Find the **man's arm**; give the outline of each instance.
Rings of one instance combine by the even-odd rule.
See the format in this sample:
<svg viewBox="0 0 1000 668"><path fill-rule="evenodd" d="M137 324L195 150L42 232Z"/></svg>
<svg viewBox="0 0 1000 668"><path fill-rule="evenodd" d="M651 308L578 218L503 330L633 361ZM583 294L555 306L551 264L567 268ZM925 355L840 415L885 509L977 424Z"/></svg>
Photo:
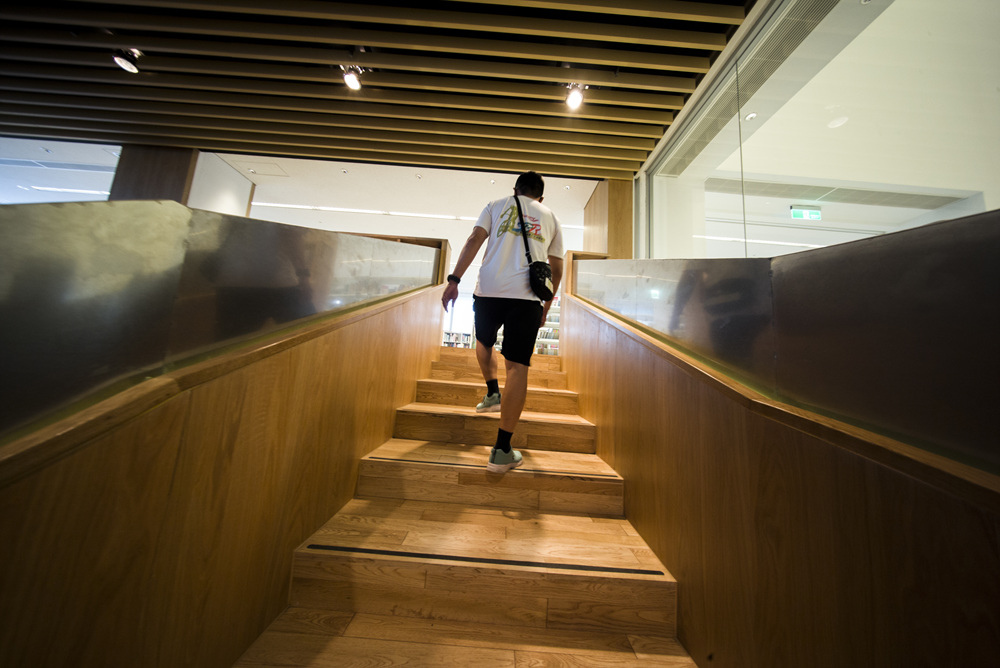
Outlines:
<svg viewBox="0 0 1000 668"><path fill-rule="evenodd" d="M453 275L461 279L482 246L488 237L488 232L483 228L476 225L465 244L457 260ZM442 304L446 312L450 301L453 305L459 294L458 284L449 280L442 297Z"/></svg>
<svg viewBox="0 0 1000 668"><path fill-rule="evenodd" d="M552 272L553 296L557 292L560 284L563 272L563 258L549 255L548 259ZM548 313L552 304L552 299L543 304L543 312L540 326L544 326Z"/></svg>

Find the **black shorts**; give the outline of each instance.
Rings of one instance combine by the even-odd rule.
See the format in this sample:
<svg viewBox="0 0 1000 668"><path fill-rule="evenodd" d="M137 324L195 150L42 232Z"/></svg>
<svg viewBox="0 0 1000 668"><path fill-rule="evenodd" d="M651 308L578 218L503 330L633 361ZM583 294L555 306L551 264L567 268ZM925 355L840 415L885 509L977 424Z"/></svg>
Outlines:
<svg viewBox="0 0 1000 668"><path fill-rule="evenodd" d="M504 336L501 353L509 361L529 366L541 320L543 309L540 302L532 300L474 296L475 330L477 340L487 347L495 346L500 325L504 326Z"/></svg>

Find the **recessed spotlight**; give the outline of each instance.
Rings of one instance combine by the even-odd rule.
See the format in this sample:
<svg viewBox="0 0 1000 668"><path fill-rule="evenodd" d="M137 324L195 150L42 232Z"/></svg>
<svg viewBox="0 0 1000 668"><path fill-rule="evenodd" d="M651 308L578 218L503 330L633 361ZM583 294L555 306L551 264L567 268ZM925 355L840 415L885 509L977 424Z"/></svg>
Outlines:
<svg viewBox="0 0 1000 668"><path fill-rule="evenodd" d="M134 74L140 72L137 63L139 58L143 55L141 51L134 49L120 49L116 51L113 57L114 62L127 72Z"/></svg>
<svg viewBox="0 0 1000 668"><path fill-rule="evenodd" d="M841 116L836 118L835 118L827 123L827 127L831 129L839 128L848 122L849 117L845 116Z"/></svg>
<svg viewBox="0 0 1000 668"><path fill-rule="evenodd" d="M360 77L362 73L362 69L356 66L341 66L344 81L348 88L352 90L360 90L361 86L361 82Z"/></svg>
<svg viewBox="0 0 1000 668"><path fill-rule="evenodd" d="M416 179L420 180L422 179L422 175L418 173L415 176Z"/></svg>
<svg viewBox="0 0 1000 668"><path fill-rule="evenodd" d="M745 116L745 120L747 121L751 121L755 119L758 115L757 112L750 112Z"/></svg>
<svg viewBox="0 0 1000 668"><path fill-rule="evenodd" d="M566 185L565 184L564 189L567 190L567 191L571 189L571 187L570 185Z"/></svg>
<svg viewBox="0 0 1000 668"><path fill-rule="evenodd" d="M571 84L569 87L569 91L566 99L566 103L569 108L575 110L581 106L583 101L583 92L585 87L578 84Z"/></svg>
<svg viewBox="0 0 1000 668"><path fill-rule="evenodd" d="M255 169L251 168L248 168L247 171L251 174L255 174L257 173Z"/></svg>
<svg viewBox="0 0 1000 668"><path fill-rule="evenodd" d="M41 147L41 150L46 153L50 155L53 151L50 149L46 147Z"/></svg>
<svg viewBox="0 0 1000 668"><path fill-rule="evenodd" d="M490 183L491 185L495 185L496 184L496 180L494 179L490 179Z"/></svg>
<svg viewBox="0 0 1000 668"><path fill-rule="evenodd" d="M344 175L345 173L345 175L349 173L348 169L345 168L341 170Z"/></svg>

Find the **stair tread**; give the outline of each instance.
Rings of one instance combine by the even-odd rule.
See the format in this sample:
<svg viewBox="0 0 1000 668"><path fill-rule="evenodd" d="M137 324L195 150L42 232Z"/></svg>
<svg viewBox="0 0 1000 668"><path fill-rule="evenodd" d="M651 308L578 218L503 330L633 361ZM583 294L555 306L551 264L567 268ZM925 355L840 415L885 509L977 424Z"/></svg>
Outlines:
<svg viewBox="0 0 1000 668"><path fill-rule="evenodd" d="M396 409L401 411L417 412L427 414L438 414L471 417L476 417L499 420L501 413L477 413L474 407L470 407L427 403L414 402ZM590 422L577 415L557 413L548 413L528 411L522 411L520 421L526 421L545 422L584 426L595 426Z"/></svg>
<svg viewBox="0 0 1000 668"><path fill-rule="evenodd" d="M466 348L443 346L439 356L440 360L456 360L478 364L475 348ZM534 353L531 360L532 365L558 366L561 367L562 361L562 355L553 355ZM502 356L498 361L502 364ZM500 355L499 350L495 354Z"/></svg>
<svg viewBox="0 0 1000 668"><path fill-rule="evenodd" d="M395 461L484 468L492 447L488 446L422 440L393 438L363 458ZM521 467L510 472L506 475L546 474L591 477L620 481L621 477L602 459L594 454L532 450L523 453L524 462Z"/></svg>
<svg viewBox="0 0 1000 668"><path fill-rule="evenodd" d="M388 560L394 562L440 562L466 565L480 571L488 568L572 576L584 575L619 580L641 580L651 587L653 582L674 583L673 578L627 521L580 514L526 510L508 510L470 504L376 498L370 499L357 498L350 501L297 550L297 555L322 559L324 555L354 555L367 560Z"/></svg>
<svg viewBox="0 0 1000 668"><path fill-rule="evenodd" d="M447 386L454 385L465 387L484 388L484 383L464 380L455 380L432 378L426 378L418 380L418 383L422 383ZM533 387L529 385L528 391L546 395L574 397L578 396L577 392L569 390L540 387ZM501 385L501 392L503 388Z"/></svg>
<svg viewBox="0 0 1000 668"><path fill-rule="evenodd" d="M694 668L695 664L675 639L617 632L577 631L497 624L485 632L481 623L333 611L292 607L283 612L233 668L286 664L320 666L370 662L373 656L393 655L411 661L432 655L436 665L486 666L498 657L481 650L504 651L502 666L514 666L514 651L523 659L531 658L531 665L605 665L623 668L658 665Z"/></svg>

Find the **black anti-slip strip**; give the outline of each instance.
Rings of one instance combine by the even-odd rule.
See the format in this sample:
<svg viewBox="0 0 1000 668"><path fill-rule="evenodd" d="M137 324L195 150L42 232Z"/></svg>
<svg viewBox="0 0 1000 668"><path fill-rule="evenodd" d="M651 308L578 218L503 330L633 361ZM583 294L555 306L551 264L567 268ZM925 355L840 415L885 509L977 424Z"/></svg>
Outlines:
<svg viewBox="0 0 1000 668"><path fill-rule="evenodd" d="M506 565L536 567L581 571L644 575L664 575L661 571L653 570L607 567L577 564L566 564L483 558L398 551L327 545L309 544L308 549L358 553L417 558L424 558L465 562L498 565Z"/></svg>
<svg viewBox="0 0 1000 668"><path fill-rule="evenodd" d="M390 461L408 463L417 463L444 466L451 466L473 468L486 468L482 464L465 464L406 459L381 457L377 456L370 456L366 458L372 460ZM584 477L599 477L615 479L618 477L612 474L606 474L584 473L568 471L558 471L524 468L519 467L515 471L557 475L578 475Z"/></svg>

